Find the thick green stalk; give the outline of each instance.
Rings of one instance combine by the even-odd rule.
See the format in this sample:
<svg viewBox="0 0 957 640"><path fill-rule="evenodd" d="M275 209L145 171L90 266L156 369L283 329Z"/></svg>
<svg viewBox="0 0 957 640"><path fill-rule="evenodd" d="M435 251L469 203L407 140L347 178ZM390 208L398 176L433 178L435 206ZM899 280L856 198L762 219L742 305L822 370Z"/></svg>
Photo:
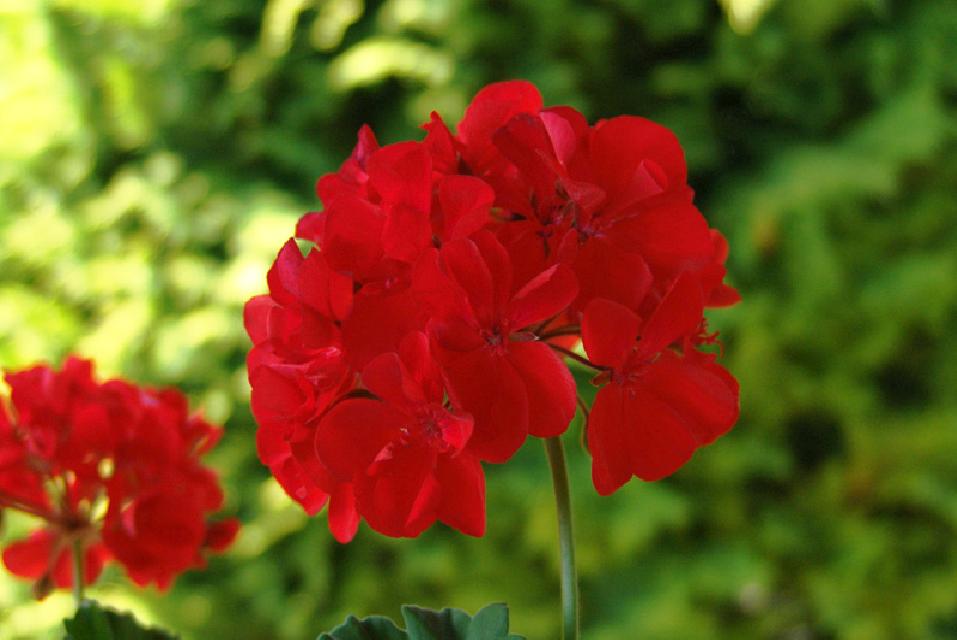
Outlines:
<svg viewBox="0 0 957 640"><path fill-rule="evenodd" d="M574 545L568 476L563 447L560 437L545 438L545 447L551 470L557 512L560 556L561 560L561 588L563 627L563 640L579 640L579 617L578 588L574 552Z"/></svg>

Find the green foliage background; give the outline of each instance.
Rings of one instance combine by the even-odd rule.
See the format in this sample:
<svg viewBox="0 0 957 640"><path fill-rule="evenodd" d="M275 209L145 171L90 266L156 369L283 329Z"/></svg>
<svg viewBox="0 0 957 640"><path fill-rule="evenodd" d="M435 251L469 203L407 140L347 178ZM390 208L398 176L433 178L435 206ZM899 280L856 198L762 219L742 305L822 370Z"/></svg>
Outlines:
<svg viewBox="0 0 957 640"><path fill-rule="evenodd" d="M360 123L369 122L386 143L415 135L432 108L456 121L473 92L488 81L522 76L537 83L550 104L571 103L593 119L623 113L643 114L673 127L684 144L700 206L731 241L730 273L745 302L711 316L726 340L726 364L741 380L743 416L735 430L673 477L653 485L633 483L609 499L594 494L575 423L569 435L586 632L588 640L745 638L882 640L957 638L957 36L957 5L950 0L647 0L221 0L0 0L0 366L15 367L75 351L97 358L101 374L183 387L228 433L213 459L228 489L229 509L247 524L235 548L204 571L184 575L167 595L134 589L113 569L91 595L195 639L300 640L337 625L348 613L397 615L401 602L475 610L489 601L510 602L514 631L535 639L558 638L558 590L554 514L541 444L532 441L511 464L489 469L489 534L477 541L438 527L414 541L385 539L364 528L348 547L333 542L321 517L310 521L278 490L255 458L243 363L242 302L265 287L264 271L300 213L315 207L312 182L346 157ZM70 607L67 594L32 604L28 585L0 576L0 640L47 638ZM24 532L30 523L8 517L5 540Z"/></svg>

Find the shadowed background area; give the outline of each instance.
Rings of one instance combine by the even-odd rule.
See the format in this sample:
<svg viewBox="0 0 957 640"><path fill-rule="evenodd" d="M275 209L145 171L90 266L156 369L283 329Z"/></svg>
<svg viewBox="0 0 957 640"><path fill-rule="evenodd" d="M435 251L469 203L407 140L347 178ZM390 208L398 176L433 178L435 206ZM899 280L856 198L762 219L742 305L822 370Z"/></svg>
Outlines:
<svg viewBox="0 0 957 640"><path fill-rule="evenodd" d="M742 382L742 418L736 429L663 483L632 484L608 499L593 492L576 421L568 433L586 636L590 640L702 638L868 640L957 637L957 89L957 5L949 0L600 0L384 0L0 0L0 367L17 367L75 352L97 359L101 375L122 374L142 383L179 386L228 432L211 459L227 486L228 510L246 523L233 551L182 577L168 594L135 590L113 567L89 595L181 632L185 639L298 640L314 637L351 613L397 615L401 602L475 609L493 600L511 604L513 629L535 640L559 636L558 575L553 501L541 443L532 440L509 465L488 468L488 535L472 540L438 525L417 540L392 540L363 528L347 547L333 542L322 517L310 520L282 493L256 459L244 364L243 301L265 289L265 271L300 214L318 206L313 181L347 157L361 123L371 123L383 144L414 136L433 108L455 123L473 93L487 82L519 76L537 83L548 104L571 104L593 119L625 113L644 115L672 127L685 148L698 205L731 242L730 279L745 298L739 306L709 314L725 341L725 364ZM71 609L69 593L32 603L29 587L0 572L0 640L58 638L58 619ZM10 516L1 535L6 542L28 530L30 522Z"/></svg>

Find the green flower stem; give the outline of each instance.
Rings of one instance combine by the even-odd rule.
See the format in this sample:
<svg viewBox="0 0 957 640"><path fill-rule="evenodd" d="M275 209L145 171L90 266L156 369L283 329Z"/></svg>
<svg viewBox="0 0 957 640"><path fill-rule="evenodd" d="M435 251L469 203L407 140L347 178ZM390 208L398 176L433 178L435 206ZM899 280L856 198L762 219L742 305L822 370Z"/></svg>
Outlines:
<svg viewBox="0 0 957 640"><path fill-rule="evenodd" d="M550 466L556 503L561 563L561 586L563 629L562 640L579 640L579 617L578 588L574 552L574 545L568 476L563 447L560 437L544 439L546 451Z"/></svg>
<svg viewBox="0 0 957 640"><path fill-rule="evenodd" d="M84 594L84 556L83 541L79 535L73 540L72 547L73 590L75 605L78 611L83 602Z"/></svg>

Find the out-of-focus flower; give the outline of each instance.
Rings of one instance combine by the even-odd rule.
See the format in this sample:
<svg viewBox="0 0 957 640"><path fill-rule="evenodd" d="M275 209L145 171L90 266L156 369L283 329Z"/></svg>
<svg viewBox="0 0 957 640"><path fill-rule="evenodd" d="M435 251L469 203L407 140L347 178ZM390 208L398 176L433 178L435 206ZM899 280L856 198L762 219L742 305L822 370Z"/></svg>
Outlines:
<svg viewBox="0 0 957 640"><path fill-rule="evenodd" d="M189 413L185 397L177 391L140 388L124 380L95 381L91 361L69 357L59 372L43 364L24 370L6 372L5 379L11 390L9 412L0 398L0 509L14 509L43 519L43 526L25 539L11 543L3 551L3 562L14 575L65 588L73 582L71 554L78 543L84 554L84 579L88 585L96 580L106 562L117 560L136 584L167 588L180 572L205 565L205 552L225 550L239 529L237 520L209 521L207 516L221 507L224 498L216 476L200 460L220 439L222 430Z"/></svg>

